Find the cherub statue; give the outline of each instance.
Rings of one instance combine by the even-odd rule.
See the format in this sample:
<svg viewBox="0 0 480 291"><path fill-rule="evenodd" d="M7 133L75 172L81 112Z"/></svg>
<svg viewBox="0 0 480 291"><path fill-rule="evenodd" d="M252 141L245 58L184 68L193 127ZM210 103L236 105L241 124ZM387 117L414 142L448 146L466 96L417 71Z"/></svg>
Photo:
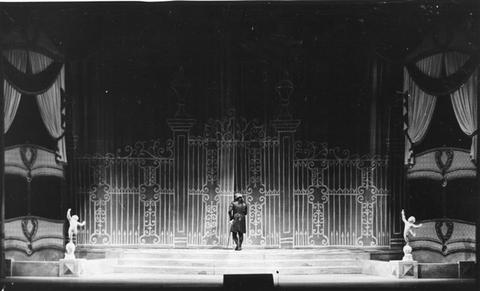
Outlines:
<svg viewBox="0 0 480 291"><path fill-rule="evenodd" d="M408 233L409 233L413 236L415 236L415 232L413 230L414 228L418 228L422 226L422 224L416 225L415 222L416 220L414 216L410 216L407 221L404 210L402 209L401 213L403 222L405 223L404 234L404 238L406 243L408 244L409 242Z"/></svg>
<svg viewBox="0 0 480 291"><path fill-rule="evenodd" d="M85 221L81 222L78 222L79 218L77 215L73 215L73 216L70 215L71 209L69 208L67 212L67 218L69 222L70 225L68 230L69 240L71 242L72 242L74 233L76 237L78 230L79 225L80 226L84 226L85 225Z"/></svg>

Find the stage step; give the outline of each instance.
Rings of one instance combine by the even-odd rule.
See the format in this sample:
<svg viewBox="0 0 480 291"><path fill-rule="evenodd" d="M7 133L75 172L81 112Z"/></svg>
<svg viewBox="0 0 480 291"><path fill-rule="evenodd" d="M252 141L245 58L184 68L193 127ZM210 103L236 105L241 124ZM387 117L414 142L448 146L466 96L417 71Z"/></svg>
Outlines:
<svg viewBox="0 0 480 291"><path fill-rule="evenodd" d="M362 270L361 260L370 260L370 253L359 251L339 250L335 251L315 250L244 250L240 251L226 250L190 250L126 250L120 256L114 269L114 273L173 274L196 275L201 274L208 275L270 273L288 275L301 274L305 275L326 274L361 274Z"/></svg>

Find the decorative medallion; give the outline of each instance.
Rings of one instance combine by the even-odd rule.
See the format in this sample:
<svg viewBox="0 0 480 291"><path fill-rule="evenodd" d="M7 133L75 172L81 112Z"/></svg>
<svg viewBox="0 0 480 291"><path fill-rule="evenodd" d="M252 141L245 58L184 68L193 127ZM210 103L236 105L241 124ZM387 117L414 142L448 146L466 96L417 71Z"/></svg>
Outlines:
<svg viewBox="0 0 480 291"><path fill-rule="evenodd" d="M443 255L447 255L447 249L446 242L451 238L453 231L454 226L453 222L446 220L444 221L437 221L435 224L435 229L438 237L442 242L442 251ZM443 230L442 230L445 221L446 229L447 227L445 235Z"/></svg>
<svg viewBox="0 0 480 291"><path fill-rule="evenodd" d="M38 222L36 218L28 217L29 218L24 218L21 222L21 226L23 234L27 238L28 242L28 246L29 250L27 252L28 255L31 255L33 252L32 241L35 236L38 229Z"/></svg>
<svg viewBox="0 0 480 291"><path fill-rule="evenodd" d="M35 163L37 155L37 151L36 148L30 147L25 147L25 146L20 148L20 154L22 161L26 167L28 171L28 176L27 178L29 182L32 178L31 171L32 168Z"/></svg>
<svg viewBox="0 0 480 291"><path fill-rule="evenodd" d="M451 167L453 161L454 155L454 154L453 150L449 149L444 150L440 149L435 152L435 160L437 165L441 171L443 176L447 170Z"/></svg>

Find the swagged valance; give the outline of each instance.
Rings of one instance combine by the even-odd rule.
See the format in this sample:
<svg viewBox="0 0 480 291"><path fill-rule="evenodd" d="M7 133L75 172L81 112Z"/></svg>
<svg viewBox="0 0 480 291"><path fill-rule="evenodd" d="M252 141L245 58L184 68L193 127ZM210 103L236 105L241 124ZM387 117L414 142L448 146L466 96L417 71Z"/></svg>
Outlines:
<svg viewBox="0 0 480 291"><path fill-rule="evenodd" d="M8 131L15 117L22 94L35 96L43 122L44 122L51 137L57 141L57 147L55 151L55 159L57 163L67 164L65 141L65 108L63 99L65 84L64 80L65 70L63 57L44 34L29 27L27 28L17 28L5 36L3 42L3 67L5 104L4 109L5 121L4 134Z"/></svg>
<svg viewBox="0 0 480 291"><path fill-rule="evenodd" d="M407 57L404 72L404 121L405 143L405 164L411 167L415 164L415 146L422 142L428 130L433 115L437 97L449 95L452 103L456 118L463 132L472 138L470 153L471 162L475 162L477 155L477 85L479 58L477 48L464 36L456 30L443 28L428 36L416 51Z"/></svg>

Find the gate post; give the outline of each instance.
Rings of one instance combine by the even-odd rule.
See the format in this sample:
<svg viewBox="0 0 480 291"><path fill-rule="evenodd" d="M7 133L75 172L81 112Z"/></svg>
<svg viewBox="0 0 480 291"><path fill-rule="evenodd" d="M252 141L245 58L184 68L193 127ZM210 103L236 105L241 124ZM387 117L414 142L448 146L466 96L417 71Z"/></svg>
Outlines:
<svg viewBox="0 0 480 291"><path fill-rule="evenodd" d="M407 195L408 191L407 187L404 161L405 149L405 139L403 129L403 124L404 118L401 105L399 102L391 102L389 109L390 127L390 135L387 139L387 145L389 158L388 173L389 171L390 198L389 209L391 225L390 236L390 249L400 249L404 246L403 229L403 222L401 218L401 210L407 206ZM402 93L402 99L404 97Z"/></svg>
<svg viewBox="0 0 480 291"><path fill-rule="evenodd" d="M167 123L171 128L173 132L174 160L174 188L175 190L174 203L172 211L175 212L173 226L174 231L173 248L187 248L187 240L188 228L186 215L188 198L188 177L189 155L188 147L189 133L191 128L197 120L189 119L189 115L185 112L184 107L186 103L186 95L191 83L183 77L183 69L181 69L179 77L172 82L172 87L177 95L179 108L173 119L167 119Z"/></svg>
<svg viewBox="0 0 480 291"><path fill-rule="evenodd" d="M294 135L300 123L300 120L292 118L288 110L290 96L294 88L292 82L288 80L283 80L278 83L276 87L278 93L279 93L282 104L282 111L277 119L272 121L271 124L278 133L279 145L279 166L278 170L280 197L280 248L293 248L294 244L294 197L293 193L294 189L294 146L295 144Z"/></svg>

